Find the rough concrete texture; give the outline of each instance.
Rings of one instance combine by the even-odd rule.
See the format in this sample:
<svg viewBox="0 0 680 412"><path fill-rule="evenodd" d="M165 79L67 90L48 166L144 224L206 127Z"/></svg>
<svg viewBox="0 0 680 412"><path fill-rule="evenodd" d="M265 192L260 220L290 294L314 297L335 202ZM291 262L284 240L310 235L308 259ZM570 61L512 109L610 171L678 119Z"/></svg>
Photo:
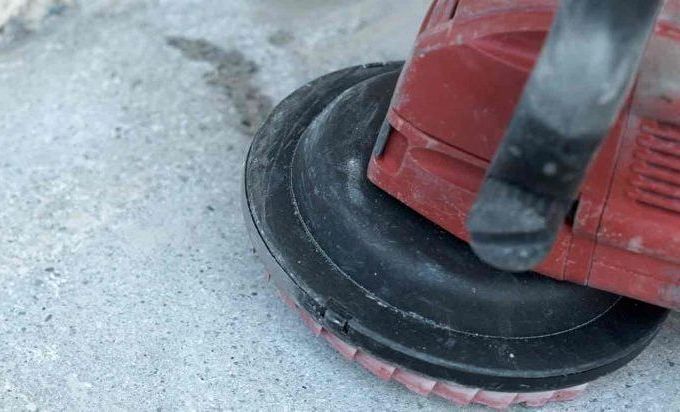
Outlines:
<svg viewBox="0 0 680 412"><path fill-rule="evenodd" d="M17 19L28 26L35 27L41 19L50 13L54 13L66 6L73 4L73 0L0 0L0 32L7 23L12 19Z"/></svg>
<svg viewBox="0 0 680 412"><path fill-rule="evenodd" d="M302 83L329 70L356 63L404 57L424 8L425 0L345 0L200 0L91 0L54 18L39 31L0 49L0 183L0 410L378 410L451 409L444 401L419 397L392 383L383 383L334 353L324 342L314 338L262 280L263 268L252 253L240 213L239 188L243 158L253 129L266 109ZM582 399L546 410L680 410L680 316L673 314L652 346L629 366L597 382Z"/></svg>

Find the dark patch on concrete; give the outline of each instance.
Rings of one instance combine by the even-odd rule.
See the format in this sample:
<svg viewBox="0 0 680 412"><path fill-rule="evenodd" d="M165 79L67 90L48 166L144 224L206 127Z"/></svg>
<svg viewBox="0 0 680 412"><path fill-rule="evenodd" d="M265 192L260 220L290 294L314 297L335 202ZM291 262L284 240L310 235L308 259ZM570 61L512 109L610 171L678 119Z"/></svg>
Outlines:
<svg viewBox="0 0 680 412"><path fill-rule="evenodd" d="M284 46L292 43L295 39L294 35L290 32L283 30L278 30L270 35L268 38L269 43L276 46Z"/></svg>
<svg viewBox="0 0 680 412"><path fill-rule="evenodd" d="M30 35L30 31L24 23L16 18L12 18L4 24L6 25L0 27L0 47L5 47L13 43L19 42L25 39Z"/></svg>
<svg viewBox="0 0 680 412"><path fill-rule="evenodd" d="M203 39L193 39L182 37L167 37L167 44L181 51L184 56L190 60L207 62L214 66L214 70L205 74L205 78L208 84L221 90L232 102L240 118L240 126L250 133L254 133L263 122L273 106L270 98L262 93L254 81L255 76L259 68L256 63L249 60L237 49L226 50Z"/></svg>

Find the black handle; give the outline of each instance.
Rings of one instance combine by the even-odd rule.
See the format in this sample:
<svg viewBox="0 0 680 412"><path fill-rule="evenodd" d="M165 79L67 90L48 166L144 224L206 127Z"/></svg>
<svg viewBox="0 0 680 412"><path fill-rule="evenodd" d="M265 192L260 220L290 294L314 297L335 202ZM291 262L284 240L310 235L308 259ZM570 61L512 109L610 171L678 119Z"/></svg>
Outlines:
<svg viewBox="0 0 680 412"><path fill-rule="evenodd" d="M510 125L491 165L468 220L472 247L481 259L492 265L505 270L520 271L531 269L544 260L552 247L558 232L577 195L589 163L616 120L638 70L642 55L662 4L662 0L563 0L539 59L525 89Z"/></svg>

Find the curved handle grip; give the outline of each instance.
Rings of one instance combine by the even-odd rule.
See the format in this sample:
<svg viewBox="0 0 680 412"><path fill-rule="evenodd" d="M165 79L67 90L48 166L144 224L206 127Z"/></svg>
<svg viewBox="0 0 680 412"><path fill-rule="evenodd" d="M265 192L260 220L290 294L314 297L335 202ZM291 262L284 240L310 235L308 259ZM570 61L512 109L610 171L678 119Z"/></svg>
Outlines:
<svg viewBox="0 0 680 412"><path fill-rule="evenodd" d="M468 220L472 247L481 259L492 265L505 270L520 271L531 269L545 259L552 248L560 228L576 197L590 161L615 122L628 94L640 64L641 58L662 4L662 0L563 0L536 66L528 82L510 125L491 165Z"/></svg>

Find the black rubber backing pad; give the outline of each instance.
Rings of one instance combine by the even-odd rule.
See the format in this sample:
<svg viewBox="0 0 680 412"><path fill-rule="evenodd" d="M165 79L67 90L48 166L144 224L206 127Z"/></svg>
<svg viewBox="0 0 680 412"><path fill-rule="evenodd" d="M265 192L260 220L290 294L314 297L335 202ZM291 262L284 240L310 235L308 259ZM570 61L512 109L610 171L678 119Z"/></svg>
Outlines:
<svg viewBox="0 0 680 412"><path fill-rule="evenodd" d="M438 379L496 391L529 392L563 388L588 382L627 363L648 345L668 313L665 309L581 286L556 281L532 272L512 273L496 270L479 261L467 244L429 222L371 184L365 173L374 142L389 105L401 64L395 63L355 67L334 73L306 85L281 102L255 137L246 162L244 207L253 242L277 282L322 324L349 342L385 360Z"/></svg>

